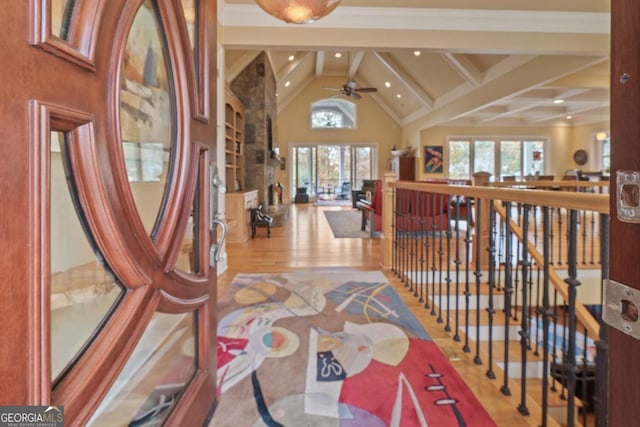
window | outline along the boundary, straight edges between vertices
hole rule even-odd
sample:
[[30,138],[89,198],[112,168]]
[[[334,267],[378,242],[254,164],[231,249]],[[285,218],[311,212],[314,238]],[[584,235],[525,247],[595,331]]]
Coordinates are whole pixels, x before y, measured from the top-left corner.
[[596,142],[600,144],[599,150],[595,152],[599,151],[601,156],[601,171],[606,175],[610,174],[611,161],[611,157],[610,136],[608,132],[599,132],[596,136]]
[[[377,151],[375,145],[322,144],[315,145],[293,145],[291,154],[292,162],[291,188],[296,190],[300,188],[305,188],[308,195],[312,197],[325,198],[335,198],[338,191],[347,185],[352,189],[360,189],[364,180],[373,178],[376,172],[375,167],[377,160]],[[350,195],[342,194],[343,198],[349,198]]]
[[338,99],[329,98],[318,101],[312,104],[311,113],[311,127],[314,129],[353,129],[356,125],[356,104],[349,101]]
[[448,144],[448,176],[452,179],[470,179],[474,173],[482,171],[491,173],[495,180],[500,180],[505,176],[513,176],[519,179],[526,175],[533,175],[537,173],[544,173],[544,151],[545,141],[541,140],[487,139],[449,139]]

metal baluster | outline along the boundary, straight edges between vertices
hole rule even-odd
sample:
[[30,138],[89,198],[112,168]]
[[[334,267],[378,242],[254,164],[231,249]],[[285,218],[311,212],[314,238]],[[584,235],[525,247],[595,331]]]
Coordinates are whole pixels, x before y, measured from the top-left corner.
[[[432,221],[431,228],[432,256],[432,280],[431,284],[432,288],[431,292],[432,298],[431,307],[431,311],[430,313],[433,317],[437,314],[435,309],[436,295],[435,285],[436,283],[436,239],[436,221],[435,217],[431,214]],[[433,204],[433,209],[427,209],[427,212],[435,212],[436,208],[436,194],[432,193],[428,198]]]
[[[553,306],[554,310],[552,314],[553,323],[552,324],[553,330],[553,334],[549,334],[553,337],[552,348],[553,366],[557,366],[557,357],[558,353],[557,346],[557,317],[558,297],[558,293],[556,289],[553,290],[554,299]],[[551,387],[551,391],[557,392],[556,382],[557,382],[554,375]]]
[[420,290],[419,295],[419,302],[424,304],[424,286],[425,282],[424,278],[425,264],[425,248],[424,244],[425,224],[426,213],[422,211],[420,218],[420,226],[418,232],[420,252],[420,273],[416,275]]
[[[520,294],[518,290],[520,282],[520,276],[519,272],[521,267],[517,257],[521,252],[521,244],[519,240],[516,240],[516,248],[514,252],[516,255],[515,270],[515,274],[512,273],[513,283],[513,289],[512,294],[513,298],[511,303],[513,307],[517,307],[518,303],[518,295]],[[513,320],[517,322],[519,320],[518,316],[518,312],[517,308],[512,310],[511,309]]]
[[562,221],[563,216],[561,210],[563,208],[557,208],[558,210],[558,265],[562,265],[563,262],[562,257],[562,239],[563,241],[562,235],[563,237],[562,229],[563,219]]
[[499,228],[500,232],[498,244],[498,266],[497,289],[502,291],[502,283],[501,278],[502,266],[504,261],[504,257],[503,250],[505,238],[504,232],[505,228],[505,224],[501,217],[499,224]]
[[[581,211],[580,216],[581,214],[582,220],[581,222],[582,226],[582,236],[581,234],[582,240],[582,264],[585,265],[587,264],[587,252],[586,254],[587,246],[587,240],[588,236],[587,231],[587,211]],[[591,226],[592,234],[593,236],[593,221],[591,221]],[[593,264],[593,260],[591,263]]]
[[577,298],[577,286],[581,285],[577,278],[577,223],[578,219],[576,210],[570,210],[569,227],[569,266],[568,268],[569,278],[565,280],[568,286],[569,299],[568,304],[568,320],[569,326],[568,349],[568,357],[566,361],[565,371],[567,376],[568,400],[568,405],[567,426],[572,427],[575,423],[575,416],[574,411],[575,407],[576,375],[576,315],[575,310]]
[[550,310],[549,291],[549,267],[550,245],[550,235],[546,232],[550,227],[550,222],[549,207],[542,207],[543,221],[543,278],[542,289],[543,293],[542,298],[542,306],[540,310],[542,315],[543,353],[542,391],[542,422],[541,427],[546,427],[548,414],[549,374],[549,322],[554,313]]
[[[458,202],[455,205],[455,244],[455,295],[456,293],[455,302],[455,333],[453,339],[458,343],[461,339],[459,333],[459,320],[460,304],[459,306],[460,298],[460,267],[461,263],[460,256],[460,207]],[[467,210],[470,210],[470,208],[467,201]],[[469,228],[468,222],[466,227]]]
[[596,215],[595,211],[590,213],[591,219],[591,232],[590,247],[591,249],[590,264],[593,265],[595,264],[595,257],[594,253],[595,245],[595,239],[596,233],[595,235],[596,225]]
[[[512,233],[510,225],[511,221],[511,202],[507,202],[506,216],[505,220],[506,224],[506,229],[505,233],[506,237],[505,244],[505,253],[506,257],[505,270],[505,286],[504,290],[505,294],[505,326],[504,328],[506,340],[510,336],[509,331],[511,312],[511,300],[513,291],[512,282]],[[505,395],[510,396],[511,392],[508,385],[509,377],[509,370],[505,369],[503,385],[500,390]],[[504,362],[508,367],[509,360],[509,346],[505,344],[504,351]]]
[[471,208],[469,207],[467,211],[467,224],[464,241],[465,245],[465,342],[462,350],[467,353],[471,352],[469,344],[469,314],[471,293],[470,290],[470,256],[471,250],[470,246],[471,242],[471,231],[469,226],[471,218]]
[[443,312],[443,305],[442,301],[443,295],[442,291],[443,279],[443,255],[444,255],[442,238],[443,224],[443,216],[444,218],[443,209],[445,208],[444,203],[444,194],[436,195],[438,202],[435,206],[434,214],[439,212],[439,220],[438,229],[433,232],[438,235],[438,242],[439,246],[438,255],[438,259],[439,265],[438,269],[439,273],[438,288],[439,295],[438,296],[438,314],[437,323],[443,323],[442,310]]
[[[492,380],[496,378],[495,372],[493,370],[493,325],[495,312],[494,305],[494,297],[495,275],[496,262],[495,258],[496,252],[495,244],[496,236],[496,216],[494,203],[492,201],[489,205],[489,222],[490,226],[489,239],[489,248],[487,249],[489,253],[488,280],[488,305],[487,309],[488,315],[488,369],[485,375]],[[480,329],[480,324],[478,324],[476,328]],[[509,339],[505,338],[505,342]]]
[[[596,427],[604,427],[607,425],[608,403],[607,397],[608,381],[608,326],[604,323],[601,313],[598,317],[599,325],[599,336],[596,342],[596,356],[595,360],[596,366],[596,390],[595,403]],[[601,282],[609,278],[609,215],[605,214],[600,214],[600,224]],[[602,306],[602,300],[600,305]]]
[[419,213],[418,205],[422,193],[418,191],[412,191],[412,199],[415,200],[415,211],[410,213],[410,224],[408,234],[410,237],[410,245],[411,249],[410,256],[410,268],[411,284],[410,291],[414,292],[414,297],[418,297],[418,290],[415,276],[417,269],[417,238],[415,231],[417,228],[417,220]]
[[[425,298],[424,305],[425,309],[431,308],[431,304],[434,302],[433,298],[433,294],[431,294],[431,302],[430,304],[429,281],[429,273],[430,267],[426,265],[425,272]],[[426,220],[430,217],[426,216],[425,223],[425,233],[426,261],[427,265],[430,258],[430,254],[432,249],[430,237],[430,231],[431,224]],[[429,213],[430,209],[430,198],[427,194],[425,197],[425,212]]]
[[449,212],[450,212],[449,196],[446,196],[446,200],[447,206],[445,206],[446,212],[442,217],[446,217],[446,222],[445,226],[446,232],[446,280],[446,318],[445,331],[450,332],[451,330],[450,316],[451,284],[452,281],[451,276],[451,242],[452,234],[450,224]]
[[588,400],[593,396],[589,396],[588,386],[587,369],[587,354],[588,332],[586,327],[583,327],[583,340],[582,363],[581,369],[582,375],[580,380],[581,384],[582,395],[581,399],[582,405],[582,426],[587,426],[587,412],[591,409]]
[[518,409],[521,414],[525,415],[529,415],[529,411],[526,405],[527,367],[528,344],[530,336],[529,333],[529,321],[527,316],[528,304],[528,290],[526,285],[528,282],[528,276],[530,264],[527,244],[529,237],[529,223],[528,218],[530,205],[524,203],[523,212],[525,219],[523,223],[522,254],[520,262],[522,275],[522,313],[521,330],[519,333],[521,337],[521,400]]
[[550,217],[550,221],[551,225],[548,230],[543,231],[549,233],[550,241],[550,247],[549,262],[552,266],[554,263],[554,227],[555,229],[554,215],[555,209],[550,209],[549,213]]
[[474,274],[476,279],[476,353],[474,359],[474,363],[478,365],[482,363],[480,355],[480,308],[481,282],[482,274],[480,269],[481,257],[480,239],[481,233],[482,215],[481,211],[482,205],[482,199],[476,199],[477,207],[476,232],[476,237],[478,240],[476,245],[475,262],[475,270]]

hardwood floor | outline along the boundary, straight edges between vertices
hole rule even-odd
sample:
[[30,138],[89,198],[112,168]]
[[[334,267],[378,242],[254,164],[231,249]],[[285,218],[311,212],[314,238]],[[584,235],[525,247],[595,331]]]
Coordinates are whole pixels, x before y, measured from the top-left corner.
[[[343,207],[315,207],[311,204],[291,205],[289,218],[285,225],[273,228],[271,237],[267,238],[265,229],[259,229],[255,238],[243,243],[227,243],[228,270],[218,277],[218,295],[225,291],[234,276],[239,273],[284,272],[305,269],[328,268],[341,268],[353,270],[381,270],[447,356],[494,419],[498,426],[511,427],[540,425],[540,412],[535,408],[535,404],[530,405],[531,416],[522,416],[516,409],[519,403],[519,398],[515,396],[505,397],[499,390],[501,384],[486,378],[487,366],[475,365],[473,361],[473,355],[463,352],[460,345],[452,340],[450,334],[444,331],[442,325],[437,322],[393,275],[391,271],[383,271],[380,265],[381,255],[381,239],[335,239],[323,213],[326,209],[350,209]],[[513,390],[518,389],[514,383]]]

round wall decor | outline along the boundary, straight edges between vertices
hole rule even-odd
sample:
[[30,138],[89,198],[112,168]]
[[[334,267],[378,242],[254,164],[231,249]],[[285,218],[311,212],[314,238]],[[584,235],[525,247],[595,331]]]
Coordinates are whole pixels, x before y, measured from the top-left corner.
[[588,159],[588,155],[586,151],[584,150],[578,150],[574,152],[573,159],[577,165],[585,165]]

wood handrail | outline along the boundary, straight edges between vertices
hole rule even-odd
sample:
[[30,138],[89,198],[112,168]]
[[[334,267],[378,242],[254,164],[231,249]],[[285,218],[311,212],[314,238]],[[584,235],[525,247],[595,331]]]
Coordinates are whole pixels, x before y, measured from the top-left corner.
[[[609,195],[588,193],[542,190],[504,188],[458,185],[436,184],[402,181],[390,182],[391,187],[416,191],[456,195],[483,199],[498,200],[504,200],[541,206],[565,208],[569,209],[593,211],[604,214],[609,214]],[[547,186],[555,181],[537,181],[542,182]],[[575,186],[575,182],[571,182],[571,186]]]
[[493,187],[498,187],[502,188],[507,187],[547,187],[570,188],[580,187],[581,188],[610,187],[610,181],[601,181],[559,180],[532,180],[524,181],[512,181],[490,182],[489,181],[488,186]]

